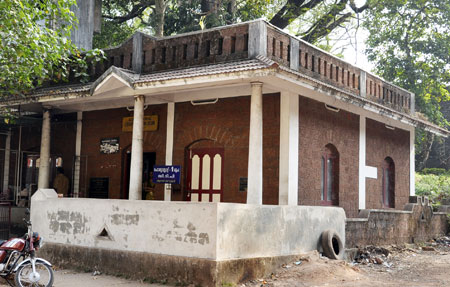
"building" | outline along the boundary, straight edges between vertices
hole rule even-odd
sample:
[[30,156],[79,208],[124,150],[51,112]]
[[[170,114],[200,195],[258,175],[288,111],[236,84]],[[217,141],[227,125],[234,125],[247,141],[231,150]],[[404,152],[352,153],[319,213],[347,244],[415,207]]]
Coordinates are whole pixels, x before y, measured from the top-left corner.
[[[5,132],[3,187],[14,190],[17,199],[24,188],[30,194],[37,188],[51,188],[55,168],[61,162],[71,180],[71,193],[76,197],[118,199],[237,203],[256,205],[303,206],[337,206],[343,208],[347,217],[357,217],[359,212],[366,209],[403,209],[414,192],[414,129],[418,126],[438,135],[447,136],[447,131],[416,116],[413,94],[381,79],[292,36],[261,20],[162,38],[137,33],[121,46],[106,50],[107,60],[90,68],[92,82],[86,84],[54,85],[39,89],[24,98],[3,100],[2,105],[18,110],[24,115],[22,125]],[[151,181],[154,165],[181,167],[180,184],[158,184]],[[80,201],[101,213],[104,202]],[[324,217],[331,218],[335,209],[319,208]],[[108,237],[110,227],[99,227],[99,236]],[[218,260],[234,258],[216,255],[203,257]],[[64,218],[58,210],[47,218]],[[126,206],[132,204],[113,200],[114,204]],[[89,245],[85,239],[79,241],[75,241],[84,246]],[[167,209],[179,207],[168,203]],[[245,207],[233,205],[237,211]],[[14,159],[13,151],[20,155]]]
[[[156,200],[189,200],[268,204],[334,205],[344,207],[348,217],[355,217],[361,208],[403,208],[414,191],[414,128],[419,125],[439,135],[446,135],[447,131],[416,117],[414,111],[414,95],[260,21],[225,27],[157,39],[139,32],[119,47],[107,50],[108,60],[91,68],[93,83],[55,86],[40,89],[25,99],[5,100],[2,104],[19,109],[31,119],[34,113],[37,120],[43,117],[43,136],[48,132],[48,122],[52,121],[50,147],[51,159],[61,158],[72,181],[73,196],[100,197],[119,199],[140,198],[151,190]],[[20,144],[17,129],[13,129],[11,149],[21,151],[22,160],[32,167],[39,155],[41,142],[40,124],[33,126],[23,124]],[[182,181],[173,187],[152,184],[149,178],[153,165],[172,164],[182,166]],[[133,116],[138,118],[137,124],[144,125],[144,131],[136,134],[138,156],[132,165],[132,147]],[[37,184],[37,175],[30,175],[22,165],[22,183]],[[50,187],[55,172],[51,169],[41,186]],[[101,150],[99,146],[112,142],[114,150]],[[132,179],[129,195],[130,171]]]

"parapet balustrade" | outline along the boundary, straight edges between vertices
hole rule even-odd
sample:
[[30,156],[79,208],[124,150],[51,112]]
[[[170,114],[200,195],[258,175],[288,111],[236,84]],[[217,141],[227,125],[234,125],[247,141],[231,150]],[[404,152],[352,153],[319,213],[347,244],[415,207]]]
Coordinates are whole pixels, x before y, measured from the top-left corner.
[[[107,57],[105,61],[91,66],[90,71],[93,81],[107,70],[112,65],[144,74],[167,70],[232,61],[248,59],[252,57],[249,52],[250,41],[263,41],[266,46],[265,56],[283,66],[288,67],[308,76],[349,92],[404,113],[410,113],[414,109],[411,104],[412,94],[354,66],[314,46],[288,34],[265,22],[265,32],[252,33],[250,26],[257,21],[243,23],[201,31],[192,32],[168,37],[156,38],[139,32],[120,46],[105,50]],[[365,86],[360,82],[365,81]]]

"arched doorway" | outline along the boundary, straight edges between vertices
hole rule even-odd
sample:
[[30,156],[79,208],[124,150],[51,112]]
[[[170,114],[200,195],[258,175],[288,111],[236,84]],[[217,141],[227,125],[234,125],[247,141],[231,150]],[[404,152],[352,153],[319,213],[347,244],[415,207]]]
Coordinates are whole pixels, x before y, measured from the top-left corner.
[[395,166],[394,162],[391,157],[386,157],[384,160],[383,165],[382,188],[382,197],[383,207],[388,208],[395,208]]
[[197,202],[221,202],[223,194],[223,177],[224,149],[221,147],[216,147],[213,141],[209,140],[202,140],[191,144],[186,150],[187,155],[186,160],[187,172],[186,176],[187,198],[188,201]]
[[339,154],[335,146],[331,144],[327,144],[323,150],[321,158],[321,201],[322,205],[328,205],[339,206]]

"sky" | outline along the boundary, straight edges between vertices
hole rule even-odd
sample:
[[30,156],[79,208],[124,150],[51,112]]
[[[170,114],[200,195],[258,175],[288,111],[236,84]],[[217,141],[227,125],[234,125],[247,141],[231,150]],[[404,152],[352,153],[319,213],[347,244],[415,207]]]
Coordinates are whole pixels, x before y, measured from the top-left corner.
[[357,66],[366,71],[370,72],[374,68],[373,64],[368,61],[367,57],[364,53],[365,47],[364,43],[368,36],[368,31],[364,30],[361,28],[357,31],[356,38],[357,40],[356,47],[350,47],[344,51],[343,55],[345,60],[350,63]]
[[[357,30],[356,37],[356,47],[350,47],[344,51],[343,55],[345,60],[350,63],[359,67],[362,69],[370,72],[374,66],[368,61],[367,57],[364,53],[365,47],[365,43],[364,43],[368,36],[368,31],[361,27]],[[365,4],[366,0],[355,0],[356,7],[359,7]]]

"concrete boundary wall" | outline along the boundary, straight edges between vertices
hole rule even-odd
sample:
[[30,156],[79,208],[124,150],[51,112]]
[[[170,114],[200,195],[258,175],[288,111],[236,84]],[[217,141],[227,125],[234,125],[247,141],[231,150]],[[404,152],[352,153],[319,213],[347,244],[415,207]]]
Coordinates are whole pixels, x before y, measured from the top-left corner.
[[[219,281],[236,282],[268,274],[297,255],[320,248],[319,241],[323,231],[333,229],[345,241],[345,211],[341,208],[327,207],[254,205],[227,203],[205,203],[89,199],[81,198],[58,198],[53,190],[39,190],[32,198],[31,218],[33,223],[33,229],[44,237],[47,244],[41,252],[45,257],[54,260],[55,264],[59,265],[93,269],[141,278],[169,278],[213,286]],[[109,261],[121,261],[122,268],[113,268]]]
[[442,212],[433,212],[430,204],[427,198],[412,196],[410,199],[410,203],[405,206],[404,210],[381,210],[375,209],[369,210],[362,210],[359,215],[359,218],[350,218],[346,220],[346,248],[352,247],[370,245],[380,245],[421,242],[429,240],[437,236],[447,233],[448,229],[447,218],[447,214]]

